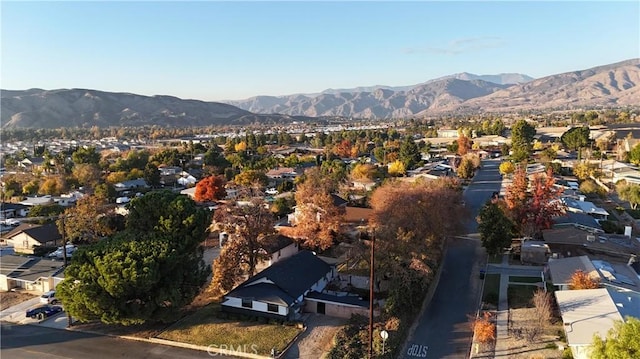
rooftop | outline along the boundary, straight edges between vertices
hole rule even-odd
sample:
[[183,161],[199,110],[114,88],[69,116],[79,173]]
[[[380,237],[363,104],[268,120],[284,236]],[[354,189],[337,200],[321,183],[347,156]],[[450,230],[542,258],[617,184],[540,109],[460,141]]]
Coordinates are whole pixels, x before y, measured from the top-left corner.
[[50,260],[32,257],[26,257],[11,255],[2,256],[1,274],[5,275],[9,278],[17,280],[32,282],[36,281],[40,278],[47,278],[58,274],[63,268],[63,263],[55,260]]
[[595,267],[587,256],[580,256],[578,257],[572,257],[557,259],[549,259],[548,265],[552,281],[554,285],[564,285],[570,283],[571,277],[577,270],[581,270],[594,278],[600,278],[600,277]]
[[555,293],[561,314],[567,336],[568,344],[572,346],[579,346],[590,345],[594,334],[597,334],[602,337],[606,337],[607,331],[612,328],[616,320],[623,320],[622,316],[619,312],[617,307],[608,290],[604,288],[598,289],[557,291]]

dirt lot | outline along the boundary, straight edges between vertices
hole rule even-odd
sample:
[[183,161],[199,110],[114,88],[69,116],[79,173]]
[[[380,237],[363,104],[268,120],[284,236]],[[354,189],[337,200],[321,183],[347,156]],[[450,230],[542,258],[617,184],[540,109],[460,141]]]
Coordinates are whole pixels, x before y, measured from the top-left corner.
[[37,295],[21,292],[0,292],[0,310],[3,310],[12,306],[33,298]]

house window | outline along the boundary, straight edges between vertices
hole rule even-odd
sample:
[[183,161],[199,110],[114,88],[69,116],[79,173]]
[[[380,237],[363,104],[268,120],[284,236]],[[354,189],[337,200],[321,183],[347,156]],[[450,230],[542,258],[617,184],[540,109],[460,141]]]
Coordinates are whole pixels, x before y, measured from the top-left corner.
[[266,306],[268,306],[267,308],[269,312],[276,312],[277,314],[278,310],[278,306],[274,304],[269,304]]
[[247,308],[252,308],[252,299],[248,298],[243,298],[242,301],[242,307]]

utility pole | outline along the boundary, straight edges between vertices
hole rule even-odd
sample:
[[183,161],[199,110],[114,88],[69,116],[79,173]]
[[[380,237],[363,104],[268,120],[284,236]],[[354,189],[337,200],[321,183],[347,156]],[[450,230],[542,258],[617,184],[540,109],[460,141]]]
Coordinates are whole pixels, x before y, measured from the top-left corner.
[[375,236],[375,231],[373,231],[371,237],[371,242],[370,240],[371,248],[370,271],[370,282],[369,305],[369,358],[372,359],[373,357],[373,334],[374,312],[373,308],[374,298],[374,258]]
[[[61,216],[61,234],[63,247],[63,270],[66,271],[68,261],[67,256],[67,243],[66,239],[65,220],[65,216],[63,213]],[[67,328],[70,328],[72,325],[72,319],[71,315],[68,311],[64,311],[67,313]]]

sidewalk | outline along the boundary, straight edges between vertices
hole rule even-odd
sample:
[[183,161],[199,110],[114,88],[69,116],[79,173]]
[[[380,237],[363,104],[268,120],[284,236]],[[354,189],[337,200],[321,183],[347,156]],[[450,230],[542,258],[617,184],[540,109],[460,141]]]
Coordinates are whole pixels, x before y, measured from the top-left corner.
[[[509,357],[509,349],[506,340],[509,336],[508,330],[509,318],[508,293],[509,279],[509,275],[503,273],[500,277],[500,284],[497,316],[496,321],[496,342],[494,354],[494,357]],[[509,256],[508,254],[503,254],[501,265],[508,266]]]

